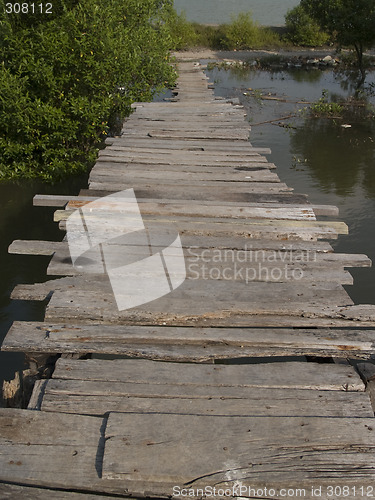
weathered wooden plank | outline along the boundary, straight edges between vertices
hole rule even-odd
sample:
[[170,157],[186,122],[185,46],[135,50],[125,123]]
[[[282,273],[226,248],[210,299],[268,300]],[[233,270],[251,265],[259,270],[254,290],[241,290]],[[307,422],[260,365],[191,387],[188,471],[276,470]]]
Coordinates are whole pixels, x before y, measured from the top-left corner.
[[[5,483],[15,483],[23,486],[32,485],[42,488],[61,489],[61,498],[69,498],[73,492],[81,493],[84,498],[99,498],[96,493],[116,494],[124,497],[128,493],[122,482],[108,481],[102,477],[102,465],[104,445],[104,430],[106,423],[106,419],[95,417],[24,410],[1,409],[0,414],[0,482]],[[139,496],[145,496],[145,489],[140,485]],[[53,492],[52,498],[60,498],[58,491],[56,497]],[[155,484],[155,492],[162,493]],[[35,499],[40,496],[31,496]]]
[[138,134],[141,136],[161,139],[166,138],[168,139],[173,138],[182,140],[197,139],[214,139],[219,140],[221,139],[226,140],[230,139],[235,141],[240,140],[247,140],[249,136],[249,130],[238,130],[232,131],[225,129],[210,130],[206,131],[203,129],[200,131],[167,131],[152,129],[141,134],[137,131],[127,130],[129,129],[122,129],[123,136],[131,137],[133,135]]
[[375,364],[368,362],[364,363],[357,363],[356,367],[359,373],[365,382],[366,384],[366,391],[370,399],[373,411],[375,414]]
[[112,497],[86,493],[76,493],[67,491],[63,491],[55,489],[40,488],[28,486],[23,486],[6,483],[0,483],[0,498],[3,500],[12,500],[16,499],[29,500],[101,500],[107,500]]
[[[111,413],[106,431],[106,442],[103,466],[103,476],[108,479],[123,480],[131,492],[131,485],[139,480],[194,487],[212,485],[228,486],[234,483],[249,487],[260,481],[269,488],[292,479],[304,487],[307,480],[326,483],[328,473],[330,484],[341,484],[345,481],[359,481],[359,467],[362,481],[374,481],[374,467],[370,459],[375,445],[373,419],[364,419],[292,417],[286,419],[274,417],[239,417],[235,418],[207,416],[147,415]],[[288,462],[285,467],[286,453]],[[187,452],[181,453],[181,448]]]
[[141,123],[137,120],[130,120],[124,123],[123,133],[130,133],[139,132],[140,136],[147,134],[149,131],[153,133],[155,132],[173,136],[176,134],[180,136],[182,134],[193,134],[194,137],[200,132],[204,134],[209,133],[215,134],[217,133],[221,134],[224,131],[230,131],[230,136],[234,133],[241,131],[249,133],[250,125],[244,121],[234,123],[226,120],[220,121],[199,120],[193,121],[179,121],[155,122],[142,121]]
[[213,172],[190,172],[182,169],[179,171],[166,171],[164,172],[152,169],[143,171],[140,169],[135,170],[124,167],[123,169],[117,167],[93,169],[90,175],[90,182],[116,182],[132,184],[132,183],[149,182],[153,180],[160,183],[160,178],[168,178],[169,183],[174,182],[181,184],[193,182],[193,184],[200,182],[209,183],[218,181],[227,183],[236,182],[248,183],[251,182],[258,182],[277,183],[281,182],[277,174],[271,172],[267,169],[261,169],[246,171],[239,170],[231,172],[224,172],[216,168]]
[[67,248],[67,243],[65,242],[44,241],[34,240],[14,240],[8,249],[8,253],[12,254],[41,255],[49,256],[58,251],[65,251]]
[[219,181],[224,182],[260,182],[277,183],[281,181],[275,173],[271,172],[266,168],[260,169],[256,168],[247,170],[238,170],[234,169],[230,172],[226,172],[224,167],[221,169],[215,168],[208,172],[189,171],[185,169],[175,170],[176,171],[169,170],[161,171],[162,167],[155,169],[150,169],[146,167],[144,170],[138,168],[134,169],[122,164],[107,168],[106,165],[94,168],[90,175],[90,182],[109,182],[112,180],[130,184],[135,182],[140,183],[141,181],[148,182],[153,180],[160,181],[160,177],[164,178],[168,178],[168,182],[184,183],[193,181],[194,184],[199,181],[206,182],[215,182]]
[[241,181],[228,181],[224,182],[219,180],[200,180],[188,179],[173,183],[174,181],[166,182],[161,179],[153,182],[147,179],[135,179],[128,182],[120,175],[111,178],[98,181],[88,182],[92,189],[108,190],[115,188],[116,191],[132,188],[135,190],[155,187],[170,186],[174,185],[176,190],[180,188],[186,191],[192,188],[211,189],[217,189],[225,192],[245,190],[247,192],[289,192],[293,190],[284,183],[280,182],[273,182]]
[[[183,390],[192,391],[195,386],[219,387],[248,387],[262,389],[266,388],[332,391],[365,391],[365,386],[354,368],[349,365],[337,365],[307,362],[277,362],[269,363],[225,365],[226,364],[202,365],[167,363],[143,360],[127,359],[106,360],[98,359],[80,360],[59,358],[53,375],[54,379],[120,382],[151,385],[155,384],[183,386]],[[259,337],[267,331],[259,332]],[[341,332],[334,332],[338,337]]]
[[[305,203],[293,203],[293,197],[290,203],[275,202],[271,200],[264,202],[247,202],[244,207],[244,203],[220,201],[220,205],[212,201],[205,201],[204,204],[197,200],[177,200],[169,199],[161,201],[157,199],[138,198],[139,203],[162,203],[165,205],[181,204],[212,206],[243,208],[251,207],[258,208],[281,209],[312,209],[315,215],[329,215],[334,216],[338,215],[338,208],[334,206],[326,205],[307,204],[307,199]],[[96,201],[100,197],[92,196],[80,196],[36,195],[34,198],[34,205],[41,206],[50,206],[63,207],[67,206],[73,208],[81,207],[88,202]],[[298,202],[303,200],[297,198]]]
[[[245,205],[252,206],[257,206],[266,207],[270,204],[277,206],[286,205],[297,206],[301,208],[308,204],[306,195],[298,195],[290,193],[284,193],[267,195],[254,193],[248,195],[248,199]],[[33,201],[34,206],[44,206],[65,207],[68,202],[73,201],[93,201],[104,196],[111,193],[109,192],[98,191],[92,190],[81,190],[82,194],[78,196],[58,195],[35,195]],[[201,200],[186,200],[186,195],[183,199],[165,199],[164,202],[166,203],[173,202],[171,203],[180,202],[199,203]],[[329,206],[309,204],[315,210],[319,208],[334,211],[333,215],[337,215],[337,208]],[[237,206],[243,206],[243,202],[230,202],[223,200],[219,203],[222,205]],[[140,200],[147,201],[156,201],[149,198],[140,198]],[[214,202],[206,200],[205,203],[210,204],[216,204]]]
[[[113,325],[107,326],[72,324],[15,322],[8,333],[2,345],[2,350],[7,351],[45,352],[54,353],[70,352],[89,353],[117,354],[148,358],[202,362],[211,360],[215,358],[220,359],[251,357],[307,355],[330,356],[346,356],[368,358],[375,353],[374,332],[360,329],[352,325],[351,330],[306,329],[276,328],[230,328],[220,329],[199,327],[191,328],[170,326],[150,327],[130,325],[117,326]],[[275,322],[281,323],[282,318],[275,316]],[[285,322],[291,322],[289,317],[284,317]],[[343,320],[339,320],[346,326],[350,325]],[[311,323],[315,325],[320,322],[315,320]],[[327,369],[322,367],[322,374]],[[342,383],[337,376],[337,383]]]
[[[347,234],[348,230],[346,224],[339,222],[315,221],[308,220],[304,221],[265,219],[237,219],[201,217],[197,216],[193,218],[189,217],[169,215],[150,215],[144,214],[143,219],[144,223],[149,227],[152,225],[154,231],[159,227],[165,228],[167,224],[170,230],[175,230],[182,235],[211,236],[220,236],[227,237],[228,235],[241,236],[251,239],[256,238],[265,239],[294,240],[296,239],[313,241],[319,238],[327,238],[336,239],[339,234]],[[66,230],[66,221],[60,221],[60,229]]]
[[33,389],[27,408],[30,410],[35,410],[39,411],[41,407],[42,402],[46,387],[48,381],[45,379],[36,380]]
[[[219,483],[224,487],[243,485],[248,481],[252,487],[288,487],[306,487],[306,498],[311,498],[311,485],[348,484],[358,486],[358,466],[361,466],[361,486],[373,483],[373,468],[368,460],[373,446],[372,419],[364,418],[262,417],[226,417],[169,415],[111,414],[106,431],[102,418],[95,417],[23,410],[1,410],[0,415],[0,481],[53,489],[58,488],[65,492],[95,493],[140,496],[171,497],[175,485],[190,480],[194,482],[186,487]],[[289,443],[288,465],[285,469],[285,453],[280,450],[285,442]],[[226,463],[216,468],[215,456]],[[124,466],[126,461],[131,462],[126,475]],[[202,446],[202,442],[212,442],[215,446]],[[237,465],[246,463],[245,469]],[[105,443],[104,464],[102,457]],[[329,479],[326,472],[329,466]]]
[[315,391],[292,389],[273,389],[265,388],[260,391],[256,388],[201,387],[197,386],[189,390],[185,387],[169,385],[154,385],[132,384],[120,382],[99,382],[67,380],[48,380],[41,407],[42,411],[59,412],[103,416],[112,411],[128,413],[160,413],[182,415],[218,415],[231,417],[244,416],[314,416],[319,417],[374,417],[369,397],[363,392],[346,393],[338,391]]
[[[333,265],[347,267],[371,267],[371,261],[366,255],[356,254],[336,254],[327,242],[307,242],[294,241],[286,242],[274,240],[252,240],[250,244],[246,238],[235,237],[229,238],[217,238],[213,237],[195,238],[184,236],[182,240],[182,247],[195,253],[206,250],[210,253],[226,250],[230,252],[242,251],[254,260],[271,261],[272,259],[290,262],[299,262],[309,258],[323,266],[328,265]],[[57,251],[60,259],[64,257],[69,260],[70,254],[67,241],[57,242],[34,240],[14,240],[7,251],[12,254],[52,255]],[[128,248],[133,244],[129,241]],[[159,248],[154,245],[155,250]]]
[[[140,148],[136,146],[124,146],[119,143],[113,138],[106,140],[106,143],[112,142],[105,149],[100,151],[99,155],[105,151],[121,151],[131,157],[142,158],[168,157],[198,159],[211,159],[217,162],[224,161],[232,161],[236,160],[241,162],[251,158],[255,155],[264,155],[271,154],[271,150],[269,148],[259,147],[255,147],[248,143],[248,147],[244,150],[239,151],[235,149],[233,151],[227,150],[211,151],[197,150],[179,150],[176,148],[175,150],[168,148],[164,149],[155,147],[148,147]],[[195,117],[192,119],[195,121]]]
[[[305,262],[287,262],[280,259],[275,261],[274,255],[272,262],[259,260],[249,261],[244,265],[242,261],[237,261],[235,253],[229,259],[215,251],[216,259],[205,252],[203,259],[199,259],[198,254],[193,249],[191,254],[188,249],[185,253],[186,279],[206,279],[243,281],[247,283],[252,282],[290,282],[294,281],[298,283],[311,282],[335,282],[347,285],[353,284],[353,279],[350,273],[344,270],[340,264],[335,267],[329,262],[325,264],[314,260]],[[47,274],[56,276],[63,275],[75,276],[89,273],[98,274],[98,264],[87,265],[83,268],[73,267],[68,249],[64,251],[55,253],[47,269]],[[136,247],[132,249],[128,247],[112,245],[112,265],[122,266],[124,262],[124,248],[128,257],[132,255],[139,259],[149,254],[149,247]],[[153,247],[155,252],[159,249]],[[161,252],[164,247],[160,247]]]
[[47,414],[35,411],[1,409],[0,414],[0,477],[1,481],[18,482],[25,484],[35,484],[39,486],[54,486],[66,489],[74,489],[77,485],[90,486],[90,482],[99,483],[98,466],[101,466],[97,461],[100,454],[103,419],[73,415]]
[[249,169],[275,169],[276,167],[273,163],[269,163],[264,156],[258,155],[249,156],[248,158],[239,160],[235,158],[228,159],[226,156],[224,160],[220,159],[216,160],[211,158],[182,158],[166,156],[154,156],[152,159],[139,157],[129,157],[125,154],[117,155],[108,154],[108,155],[100,155],[94,167],[95,172],[100,167],[104,169],[109,168],[144,169],[161,170],[164,166],[163,170],[168,171],[196,171],[200,172],[209,171],[216,172],[234,169],[238,171]]
[[234,152],[242,152],[251,150],[252,146],[247,140],[242,141],[238,140],[233,143],[233,140],[225,141],[223,138],[218,145],[217,141],[211,140],[187,139],[183,141],[179,140],[166,139],[160,140],[149,137],[125,136],[121,136],[121,138],[115,139],[116,143],[117,144],[130,147],[147,148],[166,149],[186,151],[191,150],[214,151],[225,151],[229,153]]
[[[189,279],[171,293],[153,302],[119,313],[108,277],[99,275],[83,275],[70,278],[63,278],[41,284],[17,286],[12,297],[30,300],[44,300],[50,291],[54,291],[46,310],[46,317],[50,319],[68,317],[79,320],[134,321],[138,323],[154,321],[167,323],[174,321],[180,324],[184,321],[188,324],[205,321],[214,324],[217,320],[220,325],[223,318],[235,320],[239,317],[247,317],[249,321],[253,315],[284,315],[325,317],[335,315],[336,308],[354,304],[341,285],[334,283],[318,283],[314,285],[291,282],[284,283],[272,282],[221,281],[213,279]],[[370,317],[373,309],[369,309]]]
[[[253,202],[267,203],[269,202],[286,204],[291,203],[307,204],[307,196],[290,192],[272,193],[257,193],[253,192],[231,193],[229,194],[224,191],[220,191],[220,202],[248,203]],[[189,199],[199,201],[203,200],[206,201],[218,201],[218,196],[210,190],[203,189],[201,194],[198,189],[189,189]],[[151,198],[156,199],[185,200],[187,196],[185,191],[177,189],[174,194],[170,190],[169,196],[165,197],[160,192],[152,193],[158,195]],[[80,195],[85,196],[90,196],[101,197],[114,193],[114,190],[112,186],[110,191],[89,189],[84,189],[80,191]],[[136,192],[137,198],[150,199],[149,193],[145,190],[140,189]],[[40,203],[40,200],[35,200],[35,203]]]
[[[222,218],[241,219],[266,219],[299,221],[316,220],[315,214],[312,208],[308,206],[292,208],[287,206],[283,206],[275,208],[271,206],[267,207],[245,206],[241,208],[237,207],[202,204],[197,204],[165,203],[162,201],[150,202],[146,202],[139,200],[138,205],[142,214],[149,215],[173,216]],[[67,220],[75,210],[67,210],[57,210],[54,215],[54,221],[59,222],[63,220]],[[84,202],[79,205],[83,206]]]
[[[185,250],[186,279],[206,279],[243,281],[247,283],[254,282],[272,282],[285,283],[294,281],[298,283],[311,282],[335,282],[347,285],[353,284],[353,279],[348,271],[344,271],[343,266],[340,262],[317,260],[314,255],[296,255],[294,261],[286,256],[284,260],[281,254],[278,259],[275,254],[270,256],[268,261],[264,254],[252,257],[249,251],[244,264],[242,252],[231,252],[218,250],[210,252],[205,250],[200,252],[195,248]],[[55,253],[47,269],[47,275],[57,276],[61,275],[74,276],[90,273],[98,274],[98,267],[95,262],[82,268],[73,267],[68,247],[64,250]],[[120,267],[124,264],[124,250],[129,258],[131,254],[136,261],[149,254],[149,246],[137,246],[131,247],[111,244],[112,265]],[[153,246],[154,252],[163,251],[164,247]],[[180,251],[176,251],[176,255],[180,255]]]
[[[353,303],[342,286],[335,283],[317,283],[313,286],[307,283],[288,282],[284,283],[272,282],[221,281],[204,278],[187,280],[170,294],[141,306],[119,312],[115,300],[109,281],[105,276],[91,275],[70,278],[61,278],[51,298],[46,310],[46,319],[51,320],[69,317],[73,320],[81,320],[92,321],[103,320],[111,322],[128,321],[140,322],[153,320],[157,322],[162,321],[169,325],[172,321],[191,323],[204,320],[213,324],[223,316],[231,317],[234,322],[237,316],[264,314],[279,314],[300,315],[311,309],[322,317],[327,307],[347,306]],[[135,284],[122,294],[132,296],[136,289]],[[134,282],[140,281],[138,274]]]

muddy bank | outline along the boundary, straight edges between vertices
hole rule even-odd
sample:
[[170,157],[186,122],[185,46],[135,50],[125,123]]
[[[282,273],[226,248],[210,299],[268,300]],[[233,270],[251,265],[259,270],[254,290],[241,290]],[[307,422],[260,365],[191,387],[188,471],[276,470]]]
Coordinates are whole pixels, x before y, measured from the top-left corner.
[[[215,50],[203,48],[174,52],[173,54],[178,61],[189,61],[208,60],[214,62],[222,62],[231,63],[248,62],[260,60],[274,59],[274,63],[281,62],[284,64],[289,62],[293,66],[310,65],[323,65],[333,66],[342,62],[342,57],[347,55],[351,52],[348,50],[339,51],[332,47],[322,48],[303,48],[298,47],[294,48],[269,50],[250,50],[228,51]],[[365,55],[375,57],[375,51],[374,49],[365,53]]]
[[221,61],[226,60],[248,60],[254,58],[272,56],[276,55],[287,58],[303,57],[320,58],[330,55],[335,58],[336,54],[336,50],[331,48],[307,49],[298,48],[294,49],[258,50],[223,51],[201,48],[203,49],[194,49],[183,51],[174,52],[173,54],[178,61],[183,61],[204,59],[217,60]]

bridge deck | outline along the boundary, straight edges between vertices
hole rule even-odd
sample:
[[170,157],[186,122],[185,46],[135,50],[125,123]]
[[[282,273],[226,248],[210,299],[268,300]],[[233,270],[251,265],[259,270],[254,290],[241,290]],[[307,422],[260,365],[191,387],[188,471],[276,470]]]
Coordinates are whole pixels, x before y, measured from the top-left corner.
[[[12,299],[46,301],[45,322],[14,322],[1,349],[25,352],[36,365],[50,355],[57,355],[53,375],[36,381],[27,409],[1,409],[0,414],[0,498],[74,498],[180,497],[214,493],[215,497],[285,498],[284,489],[305,498],[326,497],[334,485],[336,497],[355,498],[371,493],[375,483],[374,368],[370,362],[351,363],[345,359],[365,360],[375,355],[375,305],[355,305],[343,287],[352,283],[349,267],[367,267],[372,264],[366,256],[334,253],[328,241],[348,232],[344,222],[326,220],[337,215],[337,207],[314,205],[280,180],[274,165],[267,160],[268,149],[254,148],[248,140],[250,129],[241,106],[234,100],[216,99],[200,66],[183,62],[174,98],[167,102],[134,104],[135,112],[125,121],[122,136],[109,139],[91,172],[88,189],[82,190],[79,196],[36,196],[35,205],[56,206],[55,220],[65,232],[77,212],[83,217],[100,199],[132,188],[149,238],[147,245],[136,238],[125,246],[117,240],[109,243],[112,269],[102,274],[88,258],[82,268],[72,264],[70,242],[14,241],[9,252],[51,256],[46,283],[16,286]],[[158,277],[162,297],[119,311],[110,271],[119,269],[125,252],[132,266],[146,246],[152,258],[161,255],[170,290],[162,294],[164,275],[149,274],[139,265],[128,275],[132,289],[121,290],[121,300],[150,291],[141,287],[140,276],[149,278],[150,290]],[[174,271],[179,253],[178,246],[165,247],[179,234],[186,273],[182,281]],[[111,232],[124,222],[117,213],[115,220],[98,221]],[[86,219],[85,231],[89,231],[92,219]],[[130,221],[139,221],[135,211]]]

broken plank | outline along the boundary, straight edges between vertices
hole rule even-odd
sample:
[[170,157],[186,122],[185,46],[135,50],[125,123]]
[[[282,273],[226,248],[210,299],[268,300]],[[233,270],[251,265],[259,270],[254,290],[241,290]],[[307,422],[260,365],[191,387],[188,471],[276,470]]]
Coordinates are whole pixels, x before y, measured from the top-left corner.
[[67,247],[67,243],[65,242],[46,241],[32,240],[14,240],[8,249],[8,253],[12,254],[35,255],[39,255],[50,256],[54,254],[57,250],[64,251]]
[[[106,424],[106,419],[95,417],[24,410],[0,409],[0,482],[5,483],[17,483],[23,486],[32,485],[40,488],[59,489],[62,493],[62,498],[70,498],[70,494],[75,491],[84,494],[83,498],[93,498],[89,493],[115,493],[124,495],[124,485],[116,482],[109,482],[102,478],[102,462],[104,447],[104,439],[103,430]],[[55,498],[59,498],[59,491]]]

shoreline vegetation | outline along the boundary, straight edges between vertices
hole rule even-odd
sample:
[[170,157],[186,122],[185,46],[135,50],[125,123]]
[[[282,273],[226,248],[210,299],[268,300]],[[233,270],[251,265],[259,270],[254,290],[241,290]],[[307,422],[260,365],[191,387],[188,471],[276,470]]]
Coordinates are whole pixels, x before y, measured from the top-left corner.
[[[367,69],[373,66],[375,60],[371,53],[364,58],[363,53],[375,42],[370,12],[375,12],[375,0],[345,0],[354,5],[365,2],[362,9],[370,21],[371,29],[361,33],[359,27],[351,37],[339,35],[339,24],[333,29],[329,19],[319,20],[319,9],[315,12],[313,8],[331,0],[301,0],[301,4],[287,13],[284,27],[263,27],[254,22],[250,12],[240,13],[228,23],[217,25],[204,25],[188,21],[183,13],[178,15],[173,7],[173,1],[145,0],[141,3],[137,0],[57,0],[52,16],[36,15],[18,15],[5,9],[5,0],[0,1],[0,180],[35,178],[54,183],[68,176],[86,171],[94,162],[106,136],[116,133],[124,120],[131,112],[132,102],[152,100],[155,94],[173,86],[177,76],[173,66],[172,51],[196,51],[202,47],[217,54],[231,51],[233,62],[223,61],[226,65],[256,65],[265,69],[275,67],[306,67],[338,66],[345,68],[360,68],[362,85]],[[248,54],[240,60],[238,56],[244,51]],[[259,52],[254,63],[254,50]],[[344,0],[337,0],[335,6],[340,5]]]
[[[200,52],[202,60],[216,58],[225,59],[242,60],[245,64],[249,58],[275,60],[280,59],[274,64],[291,65],[301,67],[312,65],[328,65],[343,64],[348,67],[356,68],[357,58],[355,53],[350,47],[337,45],[333,36],[320,29],[317,23],[308,16],[301,16],[299,5],[286,15],[286,24],[282,26],[265,26],[255,23],[252,19],[250,12],[241,13],[229,23],[221,24],[201,24],[187,20],[185,14],[175,15],[173,33],[176,40],[176,54],[185,59],[197,57]],[[375,52],[371,50],[364,51],[363,66],[367,69],[375,65]],[[266,62],[262,67],[268,66]],[[327,56],[331,57],[324,61]]]

